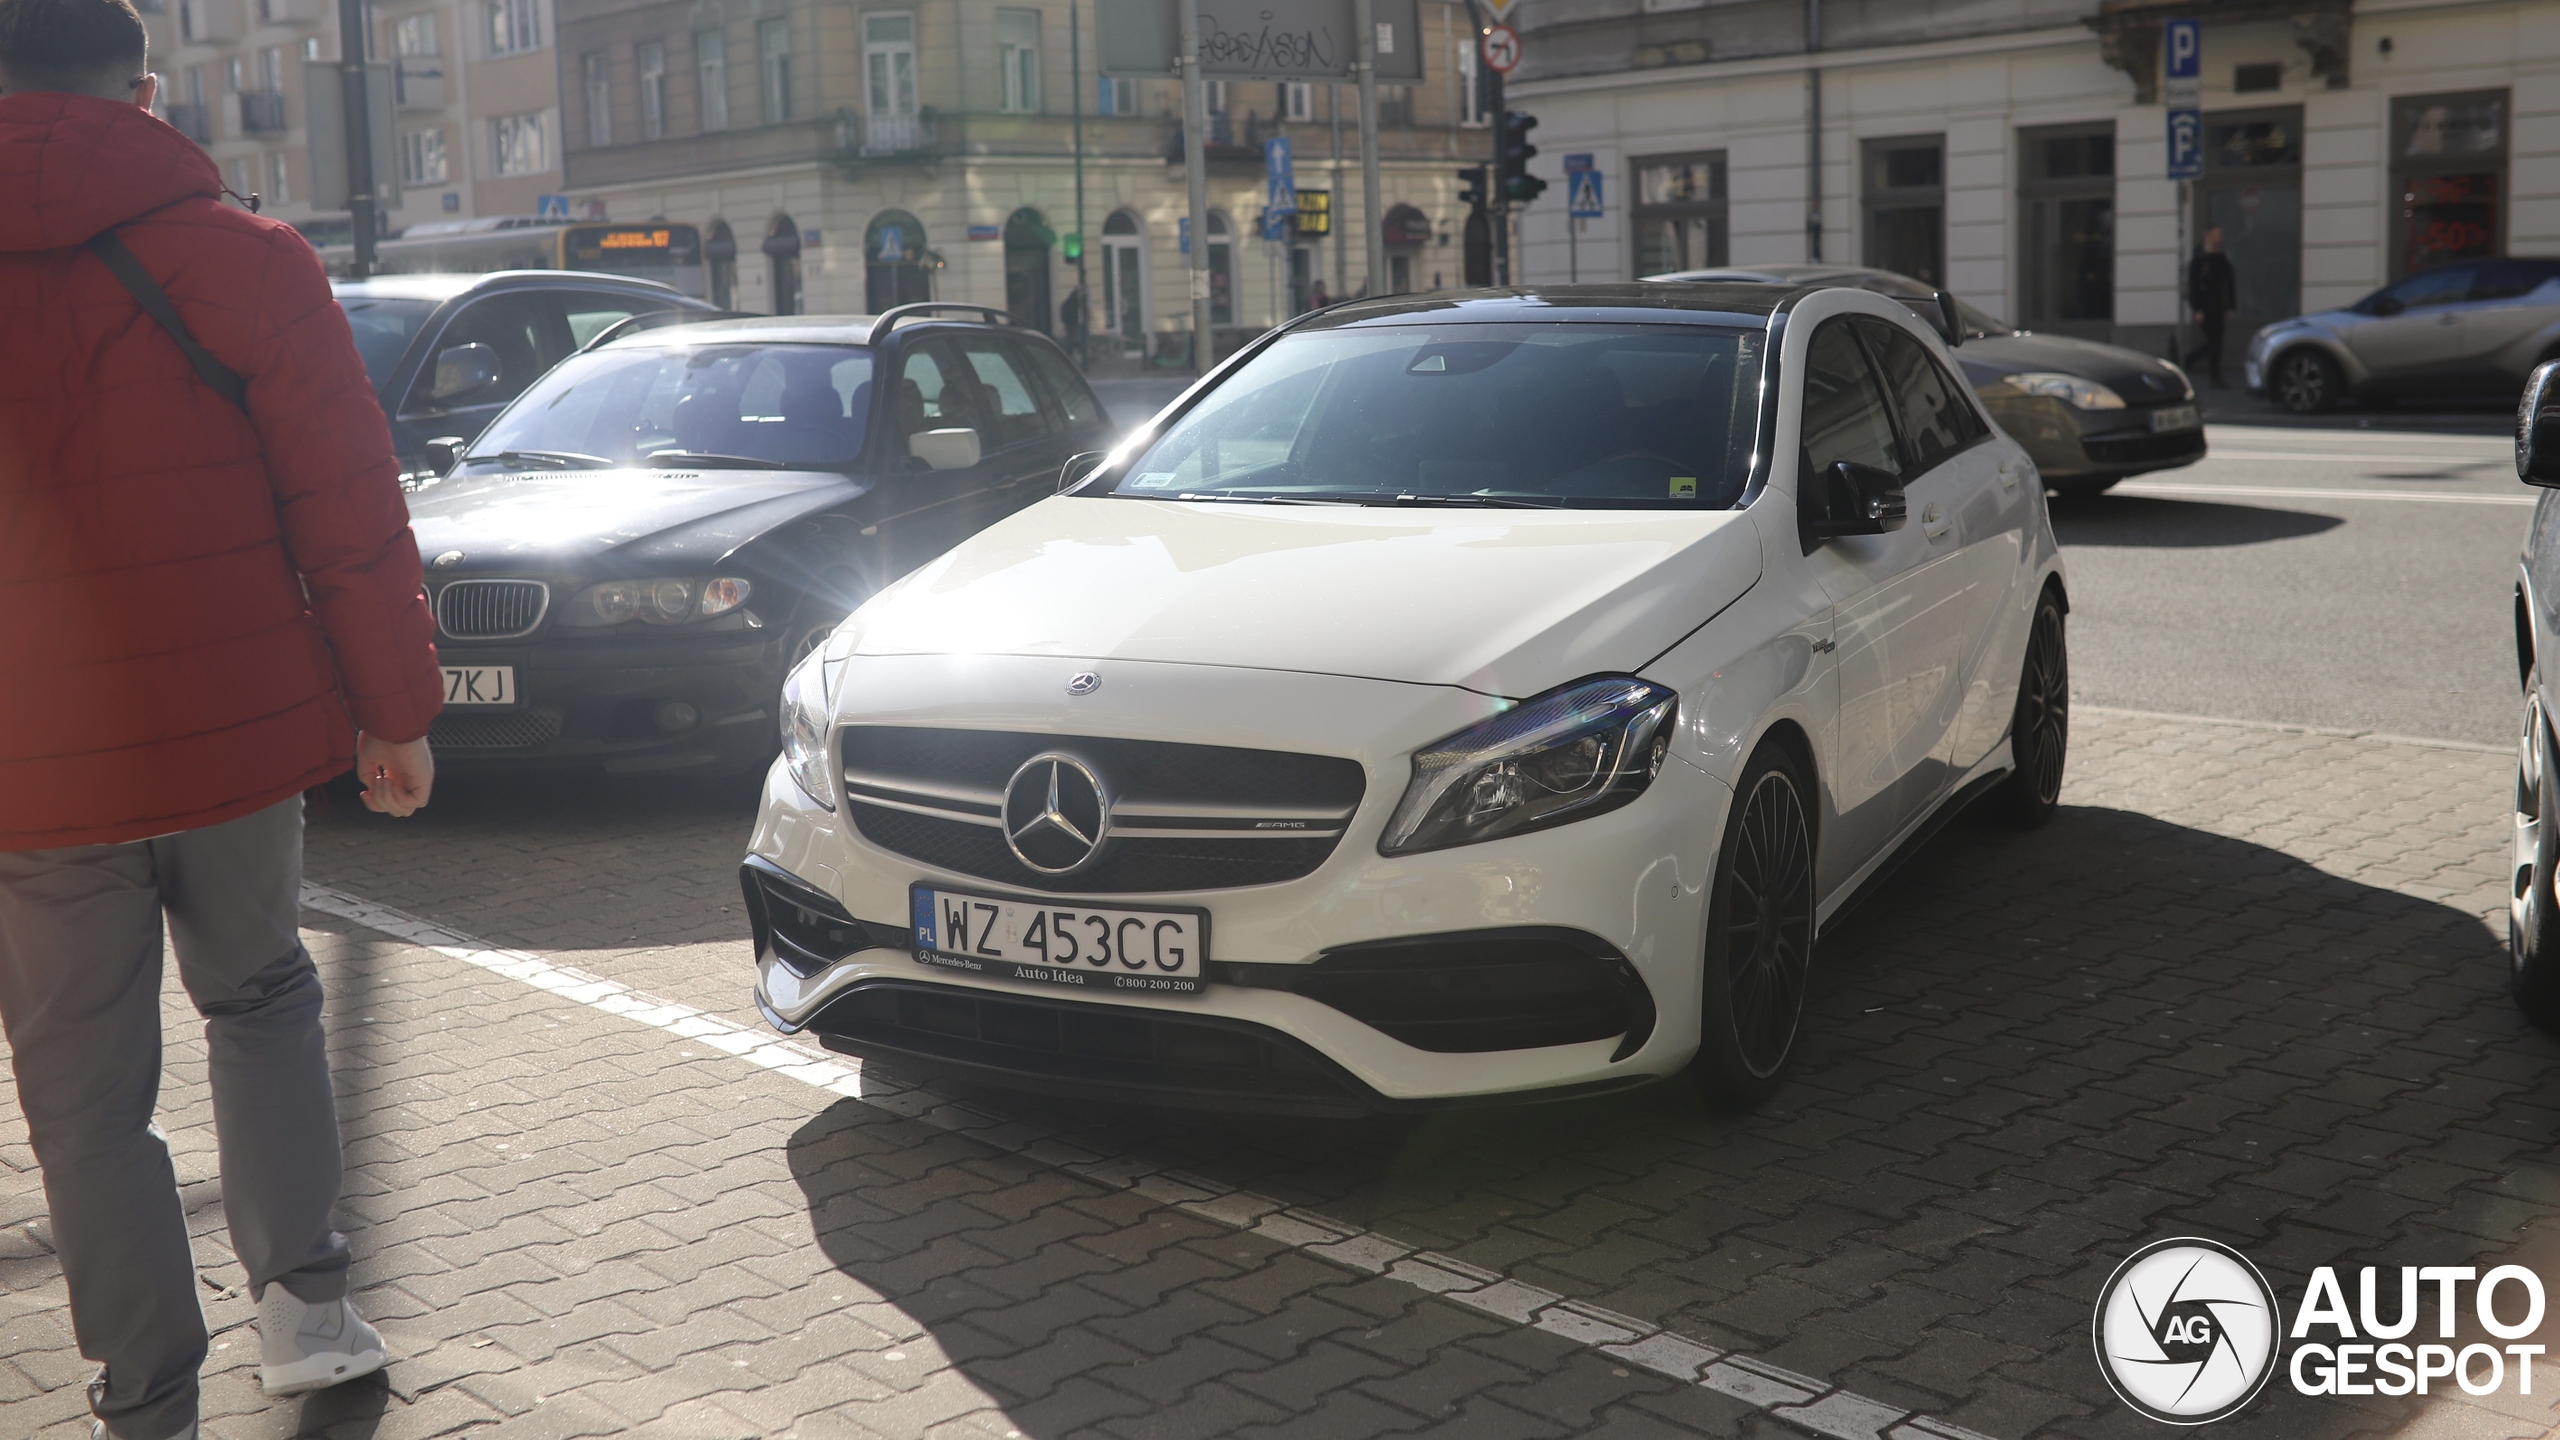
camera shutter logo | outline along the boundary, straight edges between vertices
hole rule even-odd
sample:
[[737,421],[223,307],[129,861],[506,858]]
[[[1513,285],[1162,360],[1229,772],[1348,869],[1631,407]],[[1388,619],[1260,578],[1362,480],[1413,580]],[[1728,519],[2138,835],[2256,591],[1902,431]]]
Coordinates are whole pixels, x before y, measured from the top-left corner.
[[2274,1291],[2250,1262],[2227,1246],[2201,1238],[2175,1238],[2148,1245],[2121,1263],[2101,1292],[2092,1328],[2098,1367],[2122,1399],[2145,1415],[2170,1424],[2198,1425],[2227,1417],[2250,1403],[2277,1367],[2282,1320]]

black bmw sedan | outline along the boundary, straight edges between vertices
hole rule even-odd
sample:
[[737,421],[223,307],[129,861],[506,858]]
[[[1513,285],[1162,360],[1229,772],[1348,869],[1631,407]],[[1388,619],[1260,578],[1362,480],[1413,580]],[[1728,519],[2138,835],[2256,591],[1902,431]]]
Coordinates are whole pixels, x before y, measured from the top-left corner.
[[1068,455],[1105,448],[1113,436],[1103,408],[1054,342],[1008,325],[956,318],[980,306],[907,306],[880,316],[731,319],[637,331],[572,356],[533,384],[409,500],[438,628],[447,704],[431,735],[441,763],[463,769],[575,765],[622,773],[739,770],[761,764],[776,746],[776,698],[786,670],[868,594],[1003,516],[1052,492]]

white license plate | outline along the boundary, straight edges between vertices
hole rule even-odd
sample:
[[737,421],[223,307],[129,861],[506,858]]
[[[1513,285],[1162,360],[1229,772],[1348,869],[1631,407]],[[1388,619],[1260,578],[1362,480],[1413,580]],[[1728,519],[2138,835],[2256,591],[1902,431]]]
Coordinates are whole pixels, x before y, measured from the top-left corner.
[[2150,428],[2154,433],[2199,427],[2200,421],[2198,409],[2193,405],[2182,405],[2155,410],[2150,417]]
[[973,894],[919,885],[910,889],[916,960],[923,964],[1060,987],[1176,994],[1198,994],[1204,970],[1207,913],[1200,910],[1123,909]]
[[446,706],[508,706],[520,703],[512,666],[442,666]]

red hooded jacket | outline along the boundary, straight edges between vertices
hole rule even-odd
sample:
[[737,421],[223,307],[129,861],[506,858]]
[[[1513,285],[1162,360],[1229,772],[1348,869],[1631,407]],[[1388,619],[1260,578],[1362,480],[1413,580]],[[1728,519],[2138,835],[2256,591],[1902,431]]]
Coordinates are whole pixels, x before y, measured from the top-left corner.
[[[135,105],[46,92],[0,97],[0,851],[121,842],[214,824],[258,810],[350,768],[355,727],[394,743],[423,736],[441,704],[433,634],[386,423],[316,254],[292,228],[220,204],[216,167],[193,142]],[[110,227],[160,283],[198,341],[248,381],[247,417],[200,381],[183,353],[84,244]]]

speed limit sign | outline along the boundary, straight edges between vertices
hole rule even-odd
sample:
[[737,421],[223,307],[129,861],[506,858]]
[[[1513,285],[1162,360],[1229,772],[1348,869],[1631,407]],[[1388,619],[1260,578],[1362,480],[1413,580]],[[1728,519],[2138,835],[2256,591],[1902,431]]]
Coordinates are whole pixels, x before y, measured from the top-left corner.
[[1481,50],[1484,61],[1494,72],[1506,74],[1513,70],[1520,61],[1521,43],[1518,33],[1506,24],[1496,23],[1486,31],[1481,42]]

